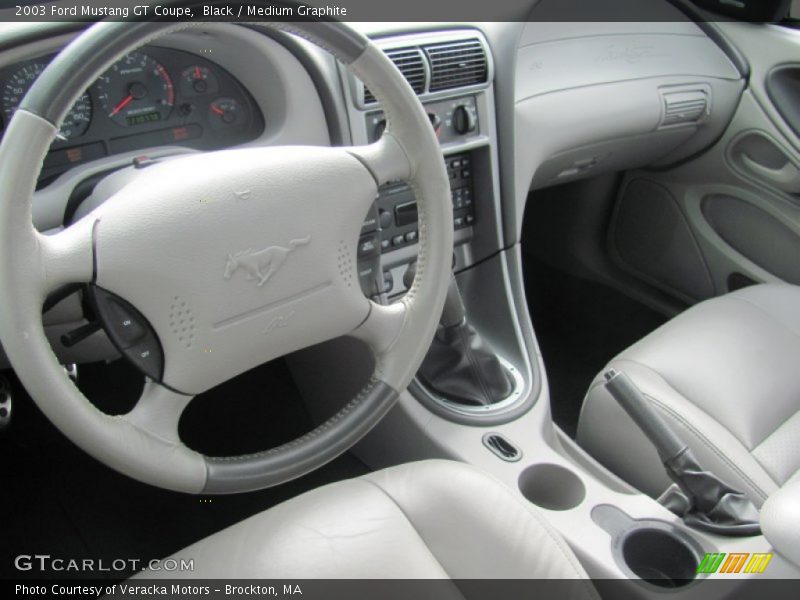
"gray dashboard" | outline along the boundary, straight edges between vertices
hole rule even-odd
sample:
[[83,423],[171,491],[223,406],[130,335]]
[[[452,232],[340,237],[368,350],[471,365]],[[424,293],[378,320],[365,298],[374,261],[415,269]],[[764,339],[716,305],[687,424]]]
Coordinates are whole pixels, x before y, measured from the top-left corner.
[[[745,82],[731,60],[697,25],[685,21],[668,23],[502,23],[352,24],[371,36],[387,52],[415,47],[424,55],[435,46],[475,39],[486,53],[486,80],[435,92],[428,79],[419,96],[425,107],[443,123],[442,150],[453,180],[457,272],[488,259],[516,243],[529,189],[616,170],[676,162],[701,150],[725,130]],[[333,143],[365,144],[375,138],[381,107],[364,102],[364,88],[330,56],[302,39],[231,24],[208,24],[159,39],[157,51],[203,59],[225,73],[251,105],[254,118],[247,139],[233,140],[230,145],[329,145]],[[42,231],[63,227],[71,197],[82,181],[130,166],[134,157],[143,153],[156,159],[204,149],[163,142],[103,156],[57,174],[34,195],[33,222]],[[403,292],[403,273],[416,256],[414,221],[391,223],[392,237],[371,237],[382,228],[369,229],[367,215],[361,247],[372,261],[368,275],[379,289],[369,290],[390,299]],[[66,363],[100,358],[109,350],[100,343],[73,350],[58,347],[60,333],[81,318],[80,303],[66,300],[44,315],[55,347]],[[0,51],[0,69],[53,54],[76,34],[55,27],[51,36],[40,35]],[[699,112],[687,121],[674,122],[667,122],[667,94],[692,107],[704,100]],[[467,106],[476,120],[473,130],[454,132],[454,111]],[[375,209],[375,222],[401,205],[385,196]],[[459,204],[467,193],[475,204]],[[358,268],[367,274],[366,259]]]
[[521,32],[516,67],[514,104],[515,140],[516,227],[520,225],[529,188],[536,189],[609,172],[649,166],[660,167],[680,162],[710,146],[724,131],[732,117],[746,82],[734,63],[697,24],[684,20],[655,23],[528,23]]

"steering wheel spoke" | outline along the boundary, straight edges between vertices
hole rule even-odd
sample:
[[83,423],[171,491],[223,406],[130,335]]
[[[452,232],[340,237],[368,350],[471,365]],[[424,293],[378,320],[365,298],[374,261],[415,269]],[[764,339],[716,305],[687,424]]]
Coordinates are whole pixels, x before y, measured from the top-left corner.
[[377,357],[388,351],[398,336],[405,323],[407,312],[407,304],[405,298],[399,302],[389,305],[383,305],[370,301],[370,311],[367,317],[350,335],[367,343]]
[[42,279],[40,284],[45,295],[61,286],[72,283],[87,283],[92,281],[94,273],[92,237],[93,220],[85,219],[55,234],[45,235],[37,233],[42,263]]
[[410,179],[412,174],[412,166],[409,157],[396,137],[388,129],[381,138],[372,144],[364,146],[355,146],[345,149],[352,155],[359,159],[371,173],[378,186],[395,181],[406,181]]
[[149,380],[145,385],[142,395],[133,409],[122,418],[136,428],[169,444],[182,445],[178,433],[178,423],[183,412],[194,396],[182,394],[171,390],[164,386]]

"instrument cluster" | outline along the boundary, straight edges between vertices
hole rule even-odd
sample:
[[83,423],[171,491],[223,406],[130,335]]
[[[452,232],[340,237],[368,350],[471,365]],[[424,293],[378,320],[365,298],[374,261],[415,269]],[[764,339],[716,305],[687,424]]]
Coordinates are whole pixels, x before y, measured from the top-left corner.
[[[169,48],[147,46],[123,57],[104,73],[75,103],[65,118],[45,162],[40,185],[45,184],[73,166],[109,155],[163,145],[177,145],[209,150],[240,144],[258,137],[264,131],[264,119],[250,93],[225,69],[201,56]],[[0,71],[0,126],[6,126],[28,91],[54,55],[5,66]]]

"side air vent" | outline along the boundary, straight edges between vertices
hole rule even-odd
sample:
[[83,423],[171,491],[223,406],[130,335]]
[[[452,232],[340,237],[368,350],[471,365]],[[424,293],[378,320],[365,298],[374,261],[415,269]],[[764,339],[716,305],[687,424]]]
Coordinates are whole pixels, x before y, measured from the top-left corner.
[[[421,93],[425,90],[426,74],[423,55],[419,48],[415,47],[391,49],[385,51],[390,60],[395,64],[417,94]],[[374,96],[365,86],[364,95],[364,103],[367,104],[377,102]]]
[[487,56],[484,47],[477,38],[422,46],[430,61],[431,71],[431,78],[429,90],[433,92],[483,83],[487,82],[488,72]]
[[669,126],[696,123],[707,114],[709,107],[708,96],[707,92],[701,89],[676,91],[666,93],[662,92],[663,112],[663,116],[661,126]]

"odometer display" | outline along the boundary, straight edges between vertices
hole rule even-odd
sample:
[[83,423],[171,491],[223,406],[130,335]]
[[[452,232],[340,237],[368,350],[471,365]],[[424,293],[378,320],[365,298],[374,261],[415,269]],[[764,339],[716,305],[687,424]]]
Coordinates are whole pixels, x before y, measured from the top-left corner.
[[157,112],[153,112],[149,113],[141,114],[126,117],[126,123],[128,126],[132,126],[144,124],[153,122],[157,122],[161,120],[161,115]]
[[[45,68],[45,62],[32,62],[21,67],[12,74],[2,88],[2,110],[8,122],[33,84]],[[92,105],[88,94],[84,93],[80,96],[66,116],[59,131],[58,137],[63,140],[73,139],[84,134],[88,128],[92,118]]]
[[98,96],[103,110],[109,118],[124,127],[134,126],[164,120],[169,116],[175,101],[175,91],[171,77],[164,67],[150,56],[142,52],[134,52],[125,56],[100,77],[97,83]]

